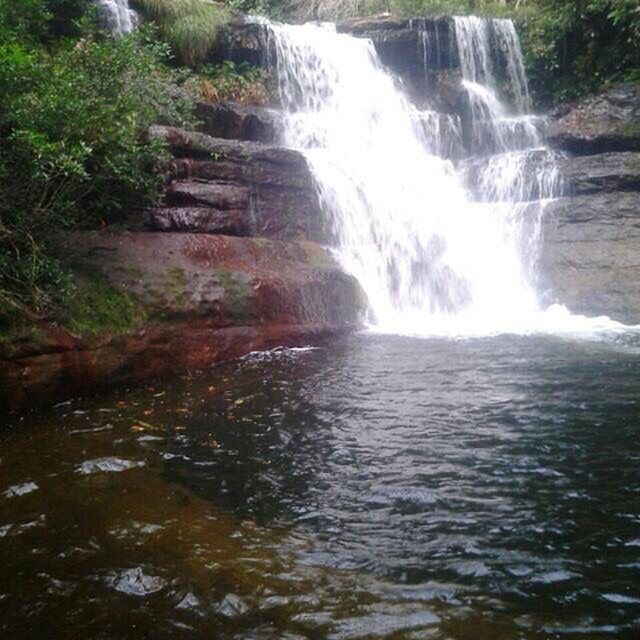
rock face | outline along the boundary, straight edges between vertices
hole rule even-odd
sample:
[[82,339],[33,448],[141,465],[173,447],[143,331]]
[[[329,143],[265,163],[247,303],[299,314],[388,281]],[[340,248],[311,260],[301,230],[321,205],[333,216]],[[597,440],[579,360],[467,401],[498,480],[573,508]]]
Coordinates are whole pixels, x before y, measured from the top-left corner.
[[149,211],[148,223],[153,230],[162,230],[216,233],[227,233],[231,235],[268,237],[274,239],[306,239],[322,241],[326,238],[325,226],[311,174],[304,156],[295,151],[256,143],[225,140],[169,127],[153,127],[150,135],[163,139],[168,145],[175,157],[169,168],[170,183],[166,195],[166,205]]
[[342,272],[324,248],[312,240],[323,240],[323,222],[308,166],[301,153],[257,143],[213,138],[203,133],[154,126],[149,135],[165,140],[175,157],[168,167],[165,205],[146,213],[149,231],[80,234],[71,238],[64,252],[78,282],[102,282],[141,309],[140,319],[123,331],[79,335],[47,322],[0,342],[0,410],[54,401],[116,384],[135,382],[189,368],[200,368],[259,349],[307,344],[358,328],[366,306],[365,297],[356,280]]
[[549,143],[566,154],[560,161],[563,178],[563,197],[549,204],[545,214],[540,265],[541,283],[547,302],[562,302],[575,312],[591,315],[606,315],[628,324],[640,324],[640,273],[638,255],[640,227],[640,91],[639,85],[619,85],[606,89],[575,104],[561,108],[548,127]]
[[566,107],[560,111],[560,117],[551,121],[548,131],[548,138],[553,147],[577,154],[595,154],[614,151],[640,151],[640,85],[631,85],[627,84],[606,88],[596,95],[587,97],[576,104]]
[[545,217],[541,262],[541,286],[547,302],[563,302],[574,312],[590,315],[605,315],[628,324],[640,323],[640,261],[637,256],[640,245],[640,192],[603,191],[556,200],[549,205]]
[[433,93],[439,72],[454,69],[458,65],[457,50],[452,41],[452,22],[450,18],[431,19],[427,18],[417,18],[376,17],[348,20],[337,25],[338,31],[371,40],[383,64],[394,73],[400,77],[413,97],[422,100]]

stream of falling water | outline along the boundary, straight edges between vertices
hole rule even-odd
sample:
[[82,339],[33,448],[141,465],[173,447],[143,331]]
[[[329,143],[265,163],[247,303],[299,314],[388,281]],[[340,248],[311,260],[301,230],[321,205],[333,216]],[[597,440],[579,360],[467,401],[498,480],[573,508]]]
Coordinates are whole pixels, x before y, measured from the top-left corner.
[[[471,151],[487,157],[479,170],[478,195],[473,198],[463,183],[462,171],[449,160],[462,132],[454,117],[415,109],[385,70],[371,41],[340,33],[330,24],[283,25],[265,24],[275,44],[280,95],[287,115],[283,141],[286,146],[303,150],[312,169],[323,209],[330,221],[333,247],[342,266],[359,280],[369,298],[369,326],[378,331],[419,335],[459,335],[541,331],[583,331],[621,326],[605,318],[588,319],[570,314],[564,307],[541,308],[536,291],[536,266],[544,205],[559,192],[559,172],[552,153],[544,149],[534,116],[528,115],[529,97],[518,37],[511,21],[455,17],[454,28],[471,118]],[[499,98],[494,60],[496,49],[505,58],[511,109]],[[544,157],[531,181],[528,159],[532,152]],[[523,202],[523,194],[535,184],[537,201]]]
[[96,0],[97,5],[100,18],[105,27],[114,35],[121,35],[129,33],[138,25],[138,15],[134,10],[130,8],[128,0]]

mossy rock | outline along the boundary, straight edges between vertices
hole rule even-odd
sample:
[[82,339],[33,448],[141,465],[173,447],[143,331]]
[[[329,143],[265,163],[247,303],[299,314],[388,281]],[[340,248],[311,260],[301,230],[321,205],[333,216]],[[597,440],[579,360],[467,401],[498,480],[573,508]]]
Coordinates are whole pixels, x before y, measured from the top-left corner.
[[121,291],[113,287],[105,278],[96,275],[91,277],[86,276],[78,281],[77,288],[61,312],[61,323],[73,333],[80,336],[93,336],[103,333],[118,335],[129,333],[142,324],[147,318],[146,308],[130,293]]

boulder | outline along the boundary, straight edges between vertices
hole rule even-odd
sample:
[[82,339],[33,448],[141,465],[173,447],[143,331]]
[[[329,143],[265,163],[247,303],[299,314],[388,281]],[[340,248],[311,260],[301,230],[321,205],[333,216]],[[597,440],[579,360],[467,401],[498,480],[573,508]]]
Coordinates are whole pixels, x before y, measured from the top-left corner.
[[251,142],[236,141],[213,138],[204,134],[167,127],[153,127],[150,134],[166,141],[175,158],[170,164],[168,172],[169,184],[166,190],[166,207],[155,208],[149,212],[147,221],[152,230],[220,233],[266,237],[276,239],[308,239],[322,242],[326,237],[325,225],[314,183],[307,161],[301,153],[288,149]]
[[303,345],[359,327],[365,299],[356,281],[341,271],[326,251],[314,243],[274,241],[209,235],[105,232],[73,236],[66,255],[78,278],[103,279],[116,291],[127,295],[146,311],[137,326],[121,334],[74,335],[55,325],[44,326],[0,346],[0,405],[18,408],[28,399],[30,405],[57,400],[116,384],[140,381],[185,369],[202,369],[224,359],[238,357],[250,351],[284,345]]
[[640,84],[621,84],[606,88],[594,96],[589,96],[570,106],[566,106],[557,112],[557,117],[551,120],[547,132],[548,141],[554,148],[568,151],[574,154],[585,155],[616,151],[640,151]]
[[210,62],[219,63],[227,60],[237,64],[246,63],[268,69],[275,60],[275,50],[264,25],[257,21],[241,16],[227,24],[219,31],[215,46],[209,54]]
[[268,143],[277,143],[281,126],[282,114],[275,110],[263,107],[251,106],[245,106],[233,103],[222,103],[214,104],[201,102],[196,105],[195,114],[199,121],[198,131],[216,138],[220,138]]
[[637,257],[640,244],[640,192],[608,192],[604,191],[556,200],[548,205],[544,219],[542,248],[540,261],[541,285],[546,302],[560,302],[567,305],[571,311],[588,315],[607,315],[616,320],[629,324],[640,324],[640,262]]

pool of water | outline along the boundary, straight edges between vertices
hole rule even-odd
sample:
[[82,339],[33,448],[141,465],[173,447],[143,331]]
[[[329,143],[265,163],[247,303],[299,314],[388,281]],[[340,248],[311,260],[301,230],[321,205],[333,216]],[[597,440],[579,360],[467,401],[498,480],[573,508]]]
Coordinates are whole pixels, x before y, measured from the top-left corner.
[[40,413],[10,418],[0,433],[0,635],[4,638],[131,638],[336,639],[369,638],[467,640],[640,638],[640,351],[635,337],[596,341],[543,337],[502,337],[468,340],[430,340],[361,334],[322,348],[259,353],[209,371],[97,398],[72,401]]

